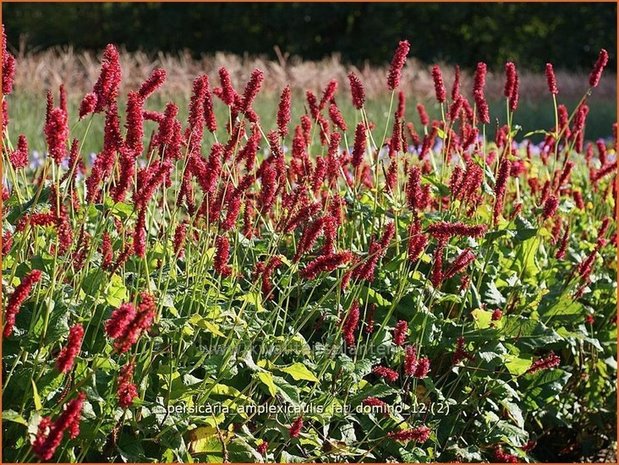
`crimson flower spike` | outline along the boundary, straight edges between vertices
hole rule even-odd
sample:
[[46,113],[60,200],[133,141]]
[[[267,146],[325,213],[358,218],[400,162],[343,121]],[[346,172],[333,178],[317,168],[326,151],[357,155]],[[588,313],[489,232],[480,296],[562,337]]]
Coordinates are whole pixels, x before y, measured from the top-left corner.
[[388,89],[393,91],[399,86],[401,78],[401,73],[405,63],[408,53],[410,49],[410,43],[406,40],[400,41],[392,60],[387,81],[387,85]]

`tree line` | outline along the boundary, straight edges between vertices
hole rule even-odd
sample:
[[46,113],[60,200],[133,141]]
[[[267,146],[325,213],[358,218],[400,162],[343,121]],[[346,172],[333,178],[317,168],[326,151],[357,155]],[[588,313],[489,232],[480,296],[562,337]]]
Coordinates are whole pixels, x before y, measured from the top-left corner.
[[615,67],[616,45],[616,4],[612,3],[454,3],[209,3],[197,4],[169,3],[37,4],[3,3],[3,17],[10,45],[18,48],[21,38],[29,51],[60,45],[71,45],[78,49],[100,50],[111,40],[131,50],[141,49],[147,52],[189,50],[196,55],[218,51],[266,55],[275,59],[275,45],[284,52],[307,59],[319,59],[337,51],[346,62],[358,64],[363,62],[382,63],[389,59],[398,41],[405,38],[412,42],[411,54],[424,62],[442,61],[472,68],[480,58],[497,70],[508,60],[516,62],[520,68],[542,69],[547,61],[555,62],[555,67],[571,70],[587,70],[594,61],[600,48],[606,48],[611,56],[611,67]]

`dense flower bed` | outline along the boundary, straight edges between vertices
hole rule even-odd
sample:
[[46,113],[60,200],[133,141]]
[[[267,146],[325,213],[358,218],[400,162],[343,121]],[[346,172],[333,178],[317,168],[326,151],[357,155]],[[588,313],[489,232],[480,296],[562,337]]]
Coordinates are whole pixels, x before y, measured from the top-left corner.
[[[398,88],[410,44],[400,42],[385,83],[393,105],[387,115],[367,114],[363,82],[351,72],[349,90],[328,82],[321,96],[308,91],[304,102],[294,100],[290,87],[282,89],[276,128],[263,127],[253,105],[264,75],[256,69],[240,92],[224,67],[217,76],[196,76],[186,123],[179,120],[176,102],[154,110],[148,100],[165,82],[166,72],[156,68],[139,88],[119,97],[122,72],[115,46],[105,48],[99,79],[83,100],[78,114],[68,114],[65,89],[49,93],[44,125],[48,154],[32,161],[26,138],[11,133],[10,106],[15,59],[3,49],[3,206],[2,253],[4,321],[3,356],[3,456],[6,461],[397,461],[528,461],[557,459],[570,446],[577,456],[607,448],[615,435],[616,319],[616,227],[612,220],[616,195],[616,125],[612,141],[586,142],[587,97],[597,85],[608,56],[603,50],[590,76],[589,89],[576,109],[557,104],[561,94],[551,64],[546,67],[550,98],[555,102],[555,127],[524,136],[513,122],[519,99],[518,71],[513,63],[506,63],[505,115],[490,115],[484,94],[486,66],[479,62],[470,100],[457,75],[448,92],[438,65],[432,72],[442,120],[430,121],[423,105],[412,106]],[[93,119],[105,119],[105,133],[100,152],[90,161],[81,149]],[[352,98],[356,113],[345,118],[336,102]],[[291,121],[291,105],[306,106],[300,121]],[[483,137],[489,124],[500,127],[494,142]],[[227,120],[216,119],[214,107],[226,106]],[[541,144],[526,139],[542,135]]]

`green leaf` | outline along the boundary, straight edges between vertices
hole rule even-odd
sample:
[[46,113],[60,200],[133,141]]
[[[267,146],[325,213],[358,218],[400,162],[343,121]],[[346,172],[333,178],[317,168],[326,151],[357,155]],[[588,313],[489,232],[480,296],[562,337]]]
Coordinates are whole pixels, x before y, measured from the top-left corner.
[[196,326],[209,332],[219,337],[224,337],[226,336],[222,333],[218,324],[214,322],[208,320],[204,318],[199,314],[196,313],[187,321],[190,326]]
[[517,356],[511,355],[504,355],[504,363],[509,372],[514,376],[518,376],[524,374],[530,367],[532,363],[531,358],[522,358]]
[[484,294],[484,298],[485,302],[491,305],[496,306],[502,306],[505,304],[506,300],[499,290],[494,282],[490,281],[487,285],[487,288]]
[[532,278],[535,279],[540,271],[536,261],[536,256],[542,240],[538,237],[533,237],[528,239],[517,249],[516,260],[517,269],[522,275],[525,281]]
[[519,428],[524,428],[524,423],[525,425],[524,419],[521,408],[517,404],[506,399],[501,399],[500,403],[506,410]]
[[514,223],[516,227],[516,231],[515,240],[518,242],[523,242],[536,236],[539,230],[533,226],[530,222],[521,216],[517,216],[514,220]]
[[582,315],[584,312],[584,308],[582,304],[574,300],[567,294],[563,294],[558,301],[555,296],[551,295],[548,296],[554,298],[554,304],[544,309],[540,309],[540,314],[544,319],[551,318],[559,318],[568,319],[577,315]]
[[261,383],[265,385],[273,398],[277,393],[277,388],[274,382],[274,379],[272,373],[265,371],[261,371],[256,374]]
[[96,268],[91,271],[85,278],[82,285],[82,288],[85,293],[92,296],[96,295],[97,293],[104,283],[106,278],[105,272],[101,268]]
[[238,297],[240,301],[245,302],[255,307],[257,312],[261,312],[266,311],[261,302],[262,298],[258,292],[251,292]]
[[387,307],[391,306],[391,303],[375,290],[367,286],[363,286],[361,290],[361,294],[362,298],[370,303],[373,303],[380,307]]
[[313,373],[302,363],[299,362],[285,368],[280,368],[279,370],[289,374],[296,380],[305,380],[315,382],[319,381]]
[[39,395],[37,387],[34,380],[32,379],[31,379],[33,390],[33,398],[35,406],[36,411],[41,411],[43,407],[42,404],[41,399]]
[[103,207],[110,210],[111,214],[121,219],[121,220],[125,220],[131,216],[134,210],[132,206],[126,203],[122,202],[116,202],[110,197],[106,197],[104,205],[97,205],[98,209],[103,211]]
[[128,292],[125,286],[122,278],[116,274],[113,274],[110,280],[110,283],[106,291],[106,301],[111,307],[117,308],[126,300],[128,296]]
[[13,410],[7,410],[2,412],[2,420],[4,421],[8,421],[20,424],[28,427],[28,423],[20,414]]
[[471,312],[474,320],[476,328],[481,329],[485,329],[491,326],[492,318],[492,312],[484,310],[478,308]]

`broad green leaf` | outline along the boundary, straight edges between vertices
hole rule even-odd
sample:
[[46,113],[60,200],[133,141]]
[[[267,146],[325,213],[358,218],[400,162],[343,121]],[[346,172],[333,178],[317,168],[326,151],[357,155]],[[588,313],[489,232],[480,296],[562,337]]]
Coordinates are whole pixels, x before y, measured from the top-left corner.
[[523,358],[511,355],[506,355],[504,358],[505,362],[505,366],[512,375],[517,376],[524,374],[530,367],[533,361],[529,358]]
[[492,318],[492,312],[484,310],[477,308],[471,312],[474,320],[476,328],[481,329],[485,329],[491,326]]
[[380,307],[387,307],[391,305],[391,303],[375,290],[367,286],[363,286],[361,292],[362,297],[370,303],[374,303]]
[[110,282],[107,288],[106,293],[106,302],[111,306],[115,308],[119,307],[128,297],[128,292],[125,286],[122,278],[116,274],[115,274],[110,278]]
[[266,386],[270,394],[274,397],[277,393],[277,388],[274,382],[272,373],[265,371],[261,371],[256,374],[261,383]]
[[280,368],[279,370],[289,374],[296,380],[305,380],[315,382],[319,381],[313,373],[302,363],[299,362],[285,368]]
[[218,430],[214,427],[208,426],[203,426],[190,431],[189,434],[189,449],[192,454],[206,454],[207,458],[209,462],[219,463],[223,463],[223,448],[222,441],[227,445],[230,441],[233,436],[234,438],[234,433],[224,430]]
[[28,423],[20,414],[13,410],[7,410],[2,412],[2,417],[3,421],[8,421],[20,424],[28,427]]
[[542,240],[538,237],[533,237],[523,242],[517,250],[516,259],[517,270],[521,274],[525,281],[528,280],[530,281],[535,280],[540,270],[537,264],[536,256]]
[[195,313],[188,321],[191,326],[195,326],[199,328],[203,329],[219,337],[225,337],[225,335],[221,332],[218,324],[214,322],[208,320],[204,318],[199,314]]
[[257,312],[261,312],[266,311],[261,302],[262,298],[258,292],[249,292],[238,297],[240,301],[248,303],[256,308]]

